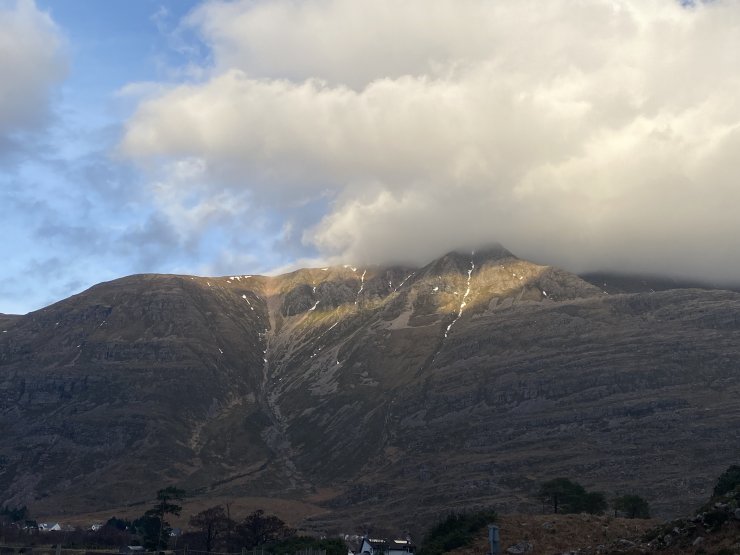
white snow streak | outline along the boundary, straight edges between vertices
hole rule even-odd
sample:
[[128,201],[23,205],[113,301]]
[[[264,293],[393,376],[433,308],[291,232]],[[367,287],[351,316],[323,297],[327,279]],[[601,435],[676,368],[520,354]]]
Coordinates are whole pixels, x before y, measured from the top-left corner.
[[450,331],[454,324],[458,321],[461,316],[466,305],[466,300],[470,292],[471,277],[474,270],[475,266],[473,258],[474,252],[471,255],[471,266],[468,271],[467,284],[467,288],[463,296],[461,304],[458,313],[456,317],[448,326],[443,337],[447,338]]
[[404,284],[406,281],[414,275],[414,273],[412,273],[402,280],[402,281],[394,290],[394,292],[398,291]]
[[248,304],[249,305],[251,310],[253,311],[254,309],[249,300],[245,294],[243,294],[242,297]]
[[[364,283],[366,272],[366,270],[364,270],[361,277],[361,286],[357,294],[357,299],[356,297],[355,305],[357,305],[359,301],[359,297],[362,292],[364,289]],[[352,271],[355,271],[354,267]]]
[[320,302],[321,301],[316,301],[312,308],[308,310],[310,311],[314,311]]

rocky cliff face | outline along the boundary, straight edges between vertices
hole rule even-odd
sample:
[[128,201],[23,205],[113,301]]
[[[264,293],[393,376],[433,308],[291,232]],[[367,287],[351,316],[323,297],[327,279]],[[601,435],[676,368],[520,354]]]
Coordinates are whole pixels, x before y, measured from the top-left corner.
[[162,485],[177,484],[202,497],[268,496],[301,500],[321,490],[328,513],[310,525],[324,528],[372,522],[407,526],[452,507],[492,504],[509,511],[528,507],[539,481],[563,475],[605,492],[638,492],[662,513],[680,513],[686,504],[705,498],[711,481],[740,452],[740,377],[738,370],[740,295],[732,292],[686,289],[613,296],[569,273],[520,260],[499,246],[483,252],[449,254],[422,268],[334,267],[302,270],[278,277],[234,276],[217,278],[147,275],[119,279],[25,316],[0,319],[0,503],[28,503],[40,513],[80,512],[141,502]]

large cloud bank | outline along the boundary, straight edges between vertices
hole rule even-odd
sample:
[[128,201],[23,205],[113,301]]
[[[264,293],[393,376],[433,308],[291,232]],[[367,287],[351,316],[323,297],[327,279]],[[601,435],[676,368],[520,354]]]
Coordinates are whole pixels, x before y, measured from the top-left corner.
[[38,130],[48,122],[50,100],[55,87],[66,74],[66,62],[63,52],[63,43],[57,28],[49,16],[38,9],[32,0],[20,0],[16,1],[0,0],[0,154],[13,145],[17,146],[21,136]]
[[[166,87],[142,102],[128,124],[121,151],[151,170],[156,193],[164,209],[182,225],[195,226],[222,213],[246,228],[262,212],[284,219],[283,236],[317,249],[321,256],[361,262],[426,261],[448,249],[499,241],[522,256],[579,270],[606,268],[660,272],[738,281],[740,268],[740,2],[728,0],[685,6],[673,0],[520,0],[500,3],[483,0],[253,1],[207,3],[187,18],[209,47],[212,61],[200,81]],[[325,208],[312,219],[297,217],[301,206],[317,202]]]

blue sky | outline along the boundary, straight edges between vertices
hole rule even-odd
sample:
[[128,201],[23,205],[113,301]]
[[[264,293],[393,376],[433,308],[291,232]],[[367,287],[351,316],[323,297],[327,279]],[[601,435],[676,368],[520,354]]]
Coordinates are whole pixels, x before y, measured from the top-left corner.
[[[113,0],[102,2],[86,0],[40,0],[34,5],[53,19],[62,42],[60,50],[67,75],[50,90],[48,119],[42,128],[25,137],[0,168],[0,230],[6,239],[1,249],[4,262],[0,271],[0,313],[22,313],[42,307],[101,281],[139,272],[170,272],[227,271],[212,254],[234,238],[225,237],[217,222],[198,232],[198,237],[181,237],[174,234],[148,198],[146,178],[129,161],[121,159],[116,152],[123,124],[136,107],[136,95],[127,95],[124,88],[139,83],[166,83],[181,79],[180,70],[189,63],[207,64],[205,48],[187,31],[178,28],[181,20],[197,3],[193,1]],[[265,271],[282,263],[282,258],[264,250],[264,244],[240,237],[242,247],[256,254],[254,268]],[[14,8],[13,1],[3,6]]]
[[425,262],[449,250],[499,241],[522,257],[579,271],[602,269],[669,274],[732,283],[740,282],[739,166],[736,161],[740,140],[740,3],[734,0],[689,3],[672,0],[595,0],[575,5],[567,0],[492,2],[485,0],[301,0],[0,0],[0,307],[0,312],[25,314],[100,282],[133,273],[155,272],[215,275],[270,272],[307,264]]

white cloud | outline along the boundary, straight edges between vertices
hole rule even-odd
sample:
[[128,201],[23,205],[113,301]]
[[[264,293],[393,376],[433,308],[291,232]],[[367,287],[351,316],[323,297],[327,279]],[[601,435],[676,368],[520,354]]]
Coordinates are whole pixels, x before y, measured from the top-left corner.
[[174,169],[166,177],[169,204],[185,204],[200,194],[204,214],[237,198],[245,214],[260,209],[288,213],[302,202],[321,197],[332,199],[323,218],[302,228],[304,240],[324,254],[358,261],[427,260],[446,249],[497,240],[524,256],[547,260],[578,270],[611,267],[735,279],[740,275],[738,207],[740,167],[736,160],[740,138],[740,2],[719,0],[688,9],[671,0],[516,1],[432,0],[341,2],[337,0],[207,3],[188,18],[212,48],[213,64],[205,81],[170,88],[141,103],[127,128],[121,151],[142,163],[170,167],[198,159],[204,174],[184,187]]
[[32,0],[20,0],[14,1],[0,0],[0,141],[9,141],[14,134],[38,130],[47,122],[49,115],[49,104],[54,88],[66,75],[66,61],[63,51],[63,41],[57,28],[49,15],[39,10]]

